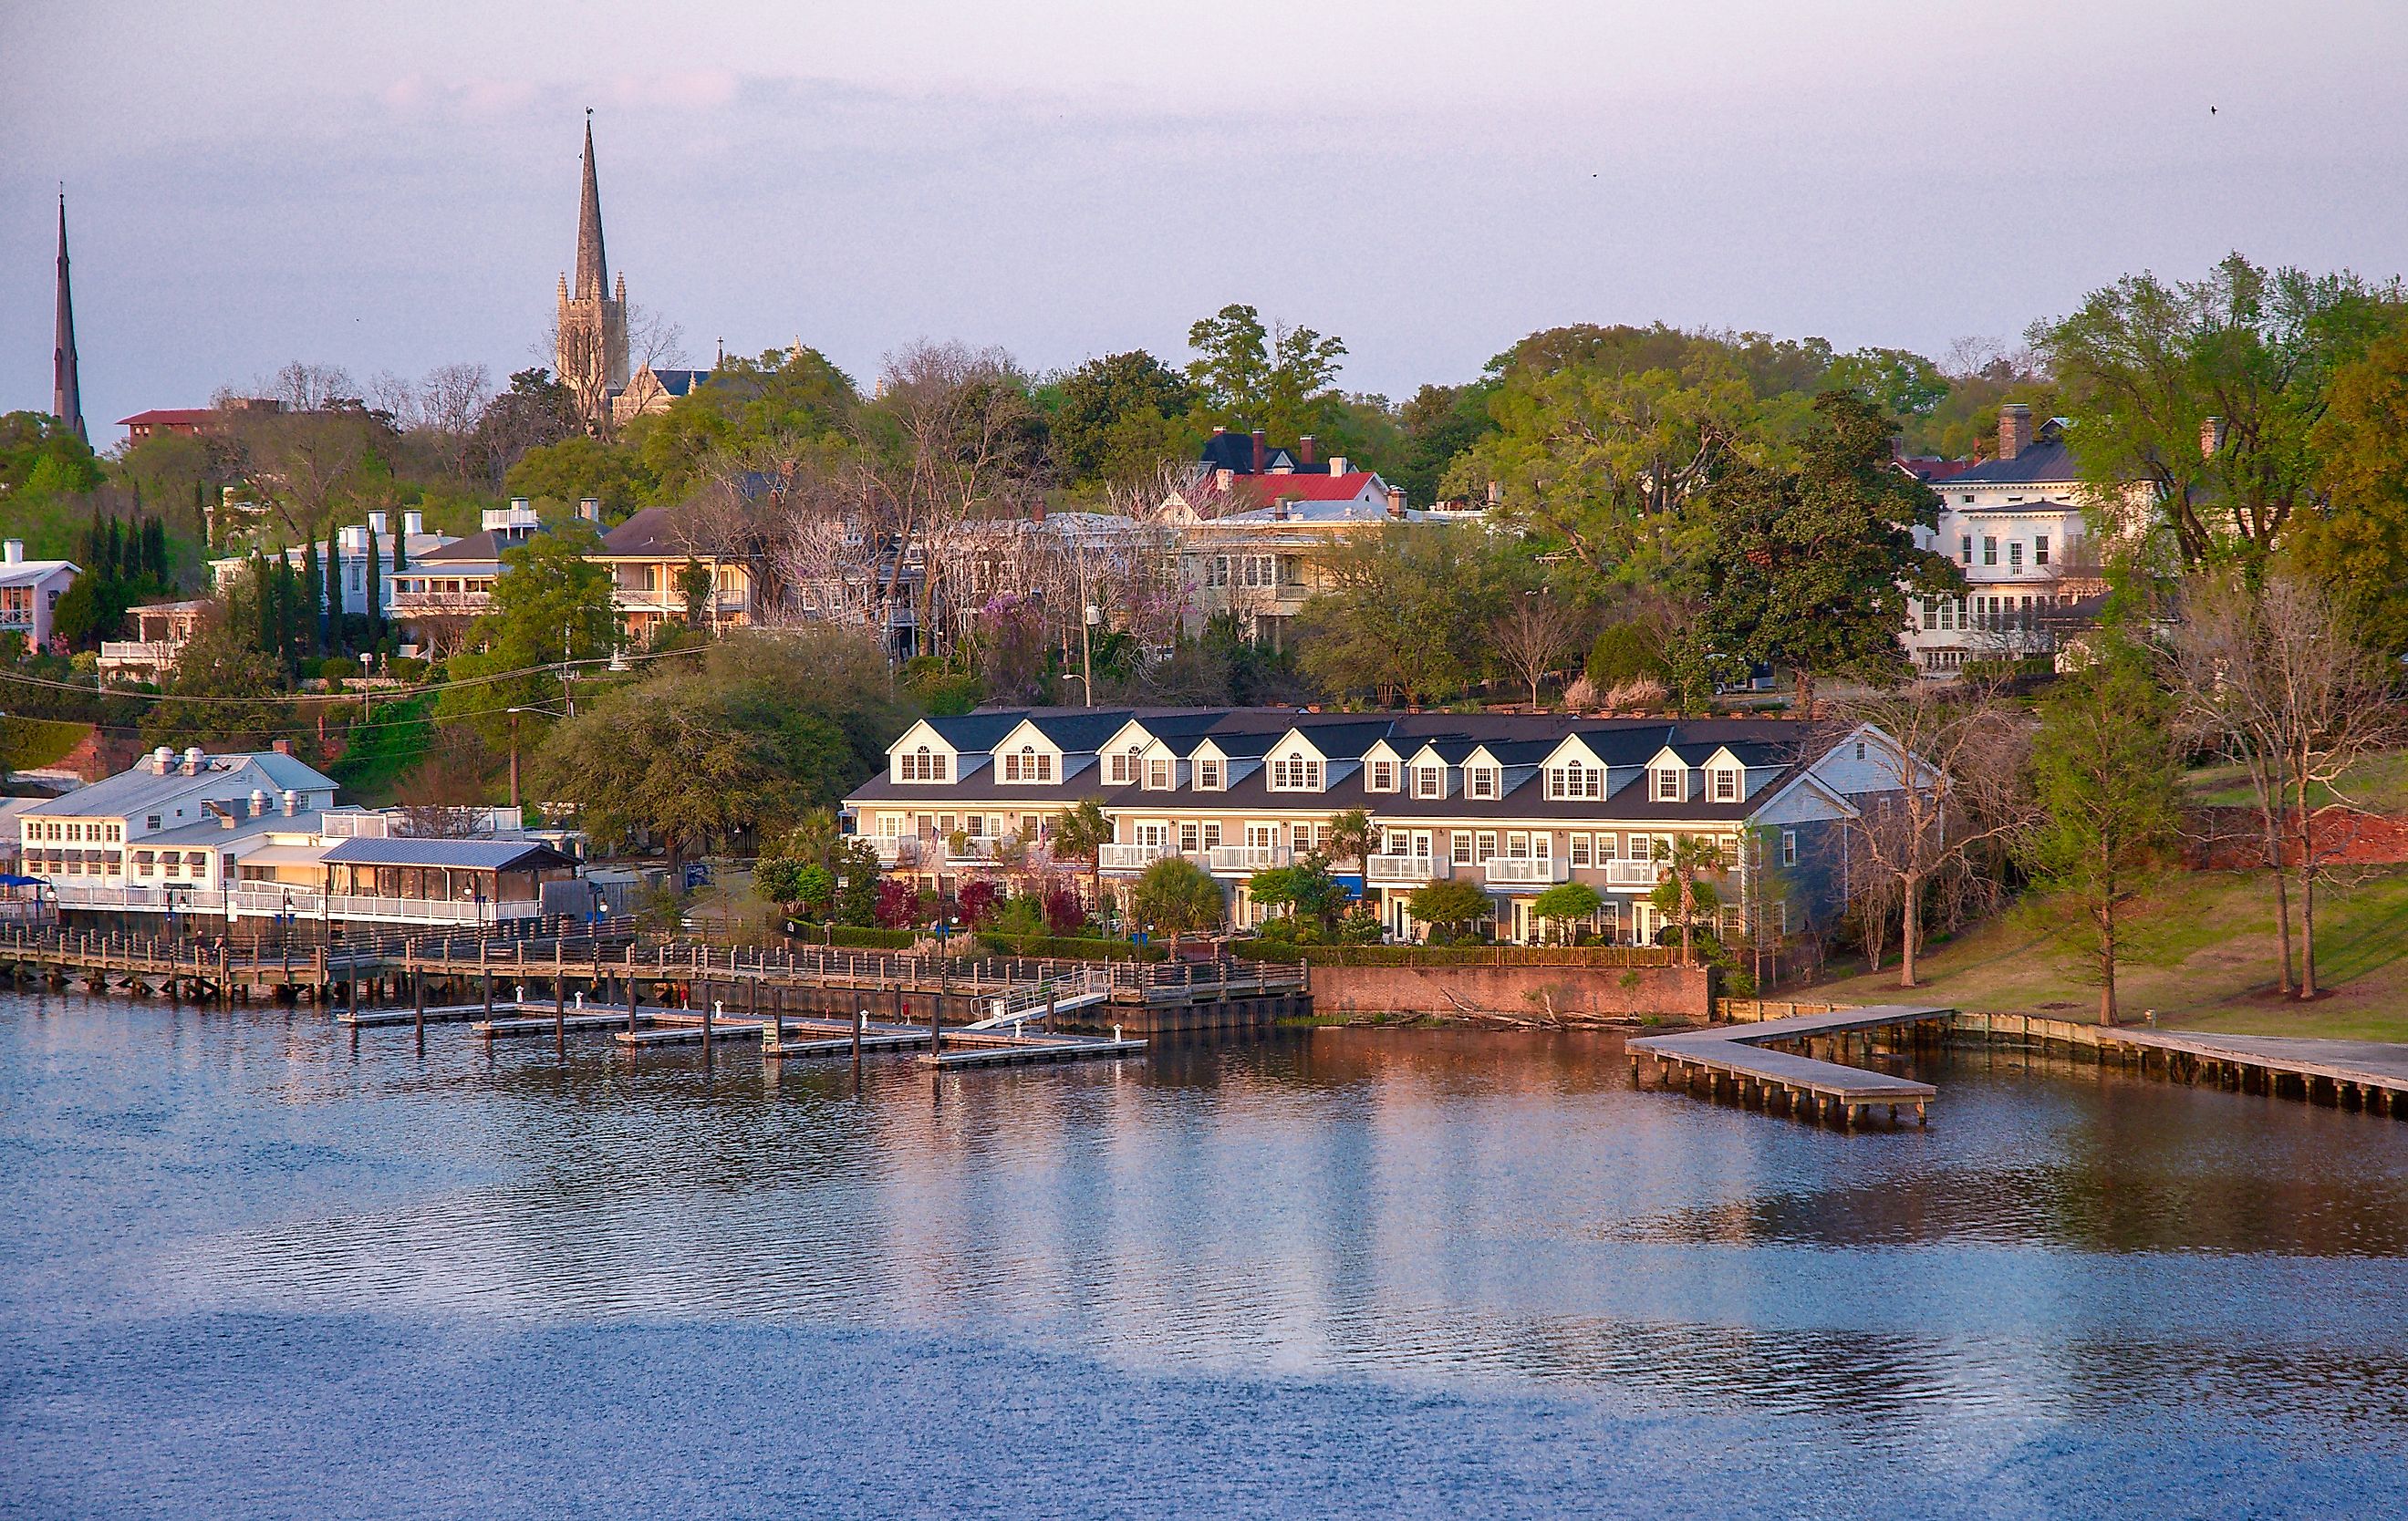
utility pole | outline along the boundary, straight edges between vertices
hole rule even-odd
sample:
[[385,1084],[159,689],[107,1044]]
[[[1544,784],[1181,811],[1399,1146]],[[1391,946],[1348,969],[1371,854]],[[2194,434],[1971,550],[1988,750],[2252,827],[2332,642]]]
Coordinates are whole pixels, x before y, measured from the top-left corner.
[[1083,706],[1094,707],[1093,691],[1092,640],[1094,628],[1100,619],[1100,611],[1091,600],[1088,585],[1085,544],[1082,539],[1079,545],[1077,556],[1082,609],[1082,678]]
[[507,710],[510,732],[509,768],[509,804],[514,810],[520,806],[518,720],[519,709],[514,706]]

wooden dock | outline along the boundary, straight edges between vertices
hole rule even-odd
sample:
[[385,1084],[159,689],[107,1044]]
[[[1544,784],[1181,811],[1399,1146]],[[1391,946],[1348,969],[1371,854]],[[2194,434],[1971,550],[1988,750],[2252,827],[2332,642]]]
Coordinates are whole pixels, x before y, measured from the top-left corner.
[[2232,1090],[2292,1097],[2408,1119],[2408,1046],[2387,1043],[2159,1030],[2146,1025],[2112,1027],[2020,1015],[1959,1014],[1954,1029],[1984,1039],[2063,1046],[2071,1055],[2089,1054],[2101,1062],[2114,1060],[2143,1073],[2191,1085],[2209,1084]]
[[[1728,1097],[1743,1104],[1822,1120],[1835,1118],[1851,1130],[1876,1105],[1884,1106],[1894,1122],[1901,1106],[1911,1104],[1919,1123],[1928,1122],[1928,1104],[1938,1096],[1933,1085],[1817,1058],[1810,1053],[1818,1042],[1842,1057],[1853,1045],[1870,1047],[1875,1033],[1945,1029],[1957,1017],[1955,1009],[1918,1005],[1880,1005],[1631,1039],[1627,1044],[1635,1077],[1641,1074],[1642,1058],[1652,1058],[1668,1085],[1676,1078],[1693,1092],[1702,1085],[1706,1098]],[[1778,1048],[1792,1045],[1808,1047],[1806,1054]]]

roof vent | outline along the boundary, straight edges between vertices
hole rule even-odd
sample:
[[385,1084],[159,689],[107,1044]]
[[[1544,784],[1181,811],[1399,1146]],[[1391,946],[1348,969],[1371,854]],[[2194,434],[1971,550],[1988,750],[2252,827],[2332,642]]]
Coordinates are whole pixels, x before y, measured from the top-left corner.
[[186,775],[200,775],[205,768],[206,753],[200,746],[187,747],[183,754],[183,761]]
[[249,813],[251,817],[265,817],[268,808],[268,795],[265,789],[254,788],[251,792],[249,798]]
[[287,817],[296,817],[299,811],[300,795],[296,789],[287,789],[281,793],[282,813]]
[[161,746],[151,755],[151,768],[154,774],[163,776],[170,774],[175,765],[175,752],[170,746]]

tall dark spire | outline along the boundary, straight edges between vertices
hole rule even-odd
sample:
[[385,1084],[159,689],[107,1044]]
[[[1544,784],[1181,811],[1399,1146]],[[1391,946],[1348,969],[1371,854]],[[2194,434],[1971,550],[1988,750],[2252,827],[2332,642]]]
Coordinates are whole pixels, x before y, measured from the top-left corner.
[[610,295],[604,246],[590,108],[586,123],[577,263],[572,296],[580,300],[607,300]]
[[63,191],[59,202],[59,230],[56,266],[56,296],[54,354],[54,386],[52,413],[80,439],[88,439],[80,407],[79,384],[70,288],[69,261]]

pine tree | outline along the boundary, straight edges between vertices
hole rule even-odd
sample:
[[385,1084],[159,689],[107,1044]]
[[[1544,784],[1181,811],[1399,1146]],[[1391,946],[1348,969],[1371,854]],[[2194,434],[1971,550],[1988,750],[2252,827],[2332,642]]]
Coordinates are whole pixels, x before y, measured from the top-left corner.
[[323,564],[325,580],[327,635],[326,652],[331,655],[341,655],[347,647],[342,580],[342,564],[337,530],[330,524]]

